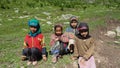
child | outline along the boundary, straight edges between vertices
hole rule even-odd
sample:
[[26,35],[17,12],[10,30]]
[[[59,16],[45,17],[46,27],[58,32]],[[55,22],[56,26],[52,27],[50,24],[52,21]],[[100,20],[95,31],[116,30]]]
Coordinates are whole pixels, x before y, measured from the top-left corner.
[[72,58],[73,60],[78,57],[79,57],[78,62],[80,68],[96,68],[95,61],[93,56],[94,48],[95,48],[95,44],[93,39],[89,34],[89,28],[87,24],[85,23],[80,23],[80,24],[77,29],[79,32],[80,33],[76,34],[75,39],[75,44],[74,53]]
[[[77,17],[73,16],[70,18],[70,27],[66,28],[66,32],[75,34],[77,31],[76,30],[78,29],[76,29],[78,25],[78,21]],[[74,51],[74,40],[69,38],[69,41],[68,48],[70,51],[70,53],[73,53]]]
[[24,46],[22,60],[25,60],[25,58],[28,58],[29,61],[28,61],[27,65],[31,65],[29,64],[33,63],[31,64],[36,65],[37,64],[37,60],[41,58],[43,58],[44,62],[45,61],[47,60],[46,53],[47,53],[46,50],[44,41],[44,37],[42,33],[41,34],[40,24],[39,26],[39,21],[35,19],[31,19],[28,23],[28,25],[30,29],[30,30],[29,34],[27,34],[24,40]]
[[70,19],[70,27],[66,28],[66,32],[70,32],[75,34],[78,23],[78,21],[76,17],[74,16],[73,15]]
[[66,34],[64,33],[63,35],[63,29],[62,25],[58,25],[60,24],[56,25],[55,24],[54,29],[55,33],[51,35],[51,39],[50,43],[51,47],[51,52],[53,55],[52,62],[55,63],[57,62],[58,56],[60,56],[66,51],[67,51],[66,47],[67,49],[68,39],[68,38]]

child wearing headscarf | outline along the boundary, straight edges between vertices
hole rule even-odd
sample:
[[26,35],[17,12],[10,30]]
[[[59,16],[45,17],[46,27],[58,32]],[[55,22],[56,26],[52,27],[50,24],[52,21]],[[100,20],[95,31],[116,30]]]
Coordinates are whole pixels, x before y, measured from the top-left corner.
[[73,16],[70,18],[70,26],[66,28],[66,32],[70,32],[74,34],[75,34],[76,30],[77,27],[79,23],[77,17]]
[[42,33],[41,34],[41,29],[39,23],[40,22],[36,19],[33,19],[29,20],[28,24],[30,31],[25,37],[24,42],[24,46],[22,54],[23,56],[22,55],[22,60],[28,59],[27,65],[30,65],[32,63],[34,65],[36,65],[38,60],[41,58],[45,61],[47,60],[46,53],[47,53],[46,50],[45,46],[44,37]]
[[53,56],[52,61],[54,63],[56,63],[58,59],[58,57],[62,55],[66,52],[67,52],[67,48],[68,42],[69,41],[68,37],[66,33],[63,33],[63,29],[62,25],[58,24],[54,26],[54,31],[55,33],[51,35],[50,46],[51,44],[51,52]]
[[[66,32],[71,33],[73,33],[75,36],[75,32],[76,34],[78,23],[79,25],[78,18],[76,16],[72,16],[70,19],[70,26],[66,28]],[[69,39],[68,50],[69,48],[71,54],[72,53],[74,52],[74,40],[70,38]]]
[[85,23],[80,23],[80,24],[77,28],[77,29],[79,33],[75,34],[76,35],[74,41],[75,39],[75,44],[74,53],[72,58],[73,60],[77,58],[78,56],[78,63],[80,68],[96,68],[94,57],[93,58],[95,45],[94,39],[89,35],[89,28],[87,24]]

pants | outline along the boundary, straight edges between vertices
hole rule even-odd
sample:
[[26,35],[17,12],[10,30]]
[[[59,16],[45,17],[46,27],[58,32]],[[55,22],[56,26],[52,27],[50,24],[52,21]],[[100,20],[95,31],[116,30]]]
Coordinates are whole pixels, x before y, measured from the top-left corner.
[[42,58],[42,55],[46,55],[47,54],[46,49],[47,48],[43,48],[41,53],[40,50],[37,48],[27,48],[23,49],[23,50],[22,54],[27,57],[29,61],[34,61],[38,60]]

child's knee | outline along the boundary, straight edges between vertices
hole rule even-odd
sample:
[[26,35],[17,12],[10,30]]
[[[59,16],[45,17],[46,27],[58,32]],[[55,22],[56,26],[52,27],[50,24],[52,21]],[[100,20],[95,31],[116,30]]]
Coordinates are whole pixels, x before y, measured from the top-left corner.
[[25,55],[30,51],[30,48],[25,48],[24,50],[23,48],[22,54]]

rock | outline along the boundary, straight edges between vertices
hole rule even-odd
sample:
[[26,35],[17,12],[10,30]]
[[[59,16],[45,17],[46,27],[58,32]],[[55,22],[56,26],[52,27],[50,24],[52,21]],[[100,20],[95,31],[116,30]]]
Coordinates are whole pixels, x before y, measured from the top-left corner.
[[47,24],[51,25],[52,23],[49,21],[45,23],[47,23]]
[[71,14],[62,14],[60,18],[60,20],[65,20],[70,19],[71,16],[75,16]]
[[23,66],[19,67],[22,68],[26,68]]
[[101,62],[99,58],[97,61],[99,64]]
[[118,41],[113,41],[115,42],[113,43],[120,44],[120,42]]
[[51,13],[45,12],[42,13],[49,16]]
[[120,36],[120,27],[119,25],[116,29],[117,36]]
[[104,41],[100,40],[101,43],[104,43],[102,42]]
[[65,26],[66,25],[70,24],[70,22],[64,22]]
[[15,12],[14,10],[15,13],[19,13],[19,8],[14,8]]
[[49,16],[46,18],[50,20],[51,18],[51,16]]
[[116,37],[116,33],[113,31],[107,31],[107,33],[105,35],[111,38],[112,38]]
[[19,10],[16,10],[13,12],[18,13],[19,13]]
[[22,30],[24,31],[28,31],[28,29],[23,28]]
[[23,11],[24,16],[25,15],[29,15],[30,13],[27,11]]
[[1,19],[0,19],[1,22],[3,20]]
[[8,21],[12,21],[14,19],[8,19]]
[[21,19],[29,17],[30,16],[25,15],[27,16],[20,16],[19,18]]
[[2,15],[1,13],[0,16]]

